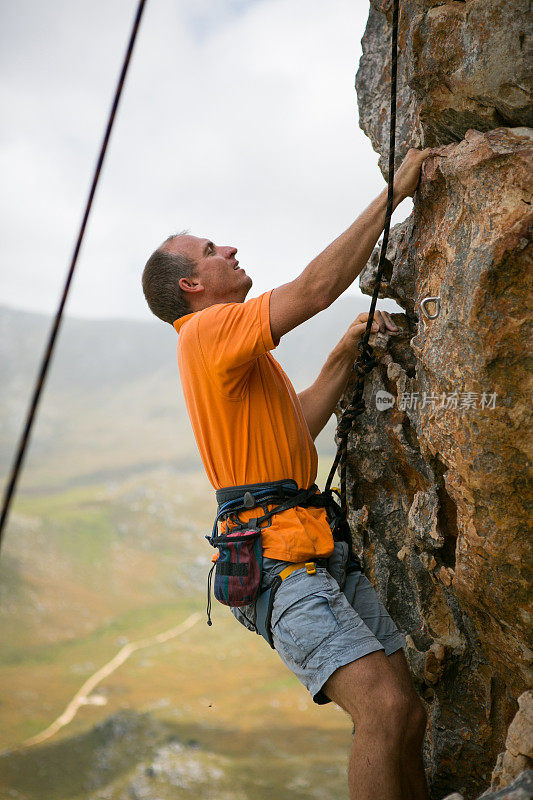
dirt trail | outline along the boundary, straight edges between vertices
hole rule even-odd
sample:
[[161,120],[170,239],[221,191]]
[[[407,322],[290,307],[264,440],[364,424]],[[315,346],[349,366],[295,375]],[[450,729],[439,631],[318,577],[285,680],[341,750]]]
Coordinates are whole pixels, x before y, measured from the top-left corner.
[[50,738],[62,728],[72,721],[80,707],[87,704],[89,696],[99,684],[128,659],[131,654],[141,649],[165,642],[184,633],[198,623],[202,616],[199,612],[195,612],[179,625],[171,629],[157,635],[124,645],[112,659],[89,677],[70,702],[63,713],[49,726],[45,730],[22,743],[21,747],[29,747],[43,742]]

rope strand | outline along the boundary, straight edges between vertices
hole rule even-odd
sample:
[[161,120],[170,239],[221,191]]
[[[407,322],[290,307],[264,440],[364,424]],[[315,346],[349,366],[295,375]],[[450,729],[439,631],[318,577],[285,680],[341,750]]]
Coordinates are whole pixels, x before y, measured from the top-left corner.
[[48,340],[23,430],[16,453],[4,497],[0,519],[0,547],[3,533],[29,441],[38,405],[52,356],[69,290],[79,254],[106,152],[134,46],[146,0],[140,0],[137,10],[121,70],[100,151],[83,217],[60,302]]
[[399,7],[399,0],[393,0],[392,38],[391,43],[390,133],[389,138],[388,194],[383,237],[375,282],[368,319],[363,337],[357,346],[361,354],[353,368],[357,376],[352,401],[342,413],[337,426],[338,449],[326,483],[325,491],[330,492],[333,479],[340,464],[340,480],[341,510],[346,520],[348,509],[346,490],[347,478],[347,450],[349,434],[357,417],[365,411],[365,403],[363,397],[365,378],[377,363],[369,339],[386,260],[386,256],[393,205],[396,123],[397,73],[397,50]]

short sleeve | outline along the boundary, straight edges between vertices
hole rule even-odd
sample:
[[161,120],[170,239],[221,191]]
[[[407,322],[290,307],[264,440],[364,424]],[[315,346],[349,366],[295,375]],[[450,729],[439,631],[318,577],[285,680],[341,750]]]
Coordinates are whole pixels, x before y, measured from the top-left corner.
[[201,352],[208,372],[226,384],[229,378],[230,383],[243,377],[258,357],[275,348],[277,344],[273,341],[270,324],[270,311],[269,307],[271,291],[243,303],[229,303],[214,305],[199,313],[197,324],[197,333]]

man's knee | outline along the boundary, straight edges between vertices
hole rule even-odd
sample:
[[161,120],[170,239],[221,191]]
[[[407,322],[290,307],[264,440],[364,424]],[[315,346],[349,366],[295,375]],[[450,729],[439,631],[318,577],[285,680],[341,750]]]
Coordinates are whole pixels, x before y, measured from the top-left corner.
[[384,682],[373,695],[371,704],[366,709],[365,721],[374,726],[380,725],[384,736],[403,737],[409,725],[410,715],[410,706],[409,699],[403,692],[400,687],[393,682]]
[[424,738],[427,725],[428,715],[421,701],[418,699],[410,702],[409,708],[408,721],[406,732],[406,745],[409,747],[419,748]]
[[400,649],[388,657],[390,663],[402,686],[403,690],[409,698],[409,714],[408,725],[406,735],[406,747],[416,749],[420,747],[423,740],[427,724],[427,713],[414,687],[408,664],[404,652]]
[[328,696],[350,714],[356,727],[373,729],[385,738],[398,738],[403,736],[409,723],[411,707],[410,699],[403,690],[400,682],[386,661],[386,657],[382,651],[370,654],[339,669],[325,685],[324,690]]

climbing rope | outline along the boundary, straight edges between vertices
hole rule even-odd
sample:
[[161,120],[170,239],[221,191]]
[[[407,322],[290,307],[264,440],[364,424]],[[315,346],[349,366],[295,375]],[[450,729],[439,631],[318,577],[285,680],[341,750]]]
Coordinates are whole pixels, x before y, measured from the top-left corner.
[[331,485],[337,469],[340,464],[340,494],[342,515],[346,520],[348,511],[346,495],[347,455],[348,437],[355,420],[366,409],[363,397],[365,377],[377,364],[372,347],[368,344],[385,264],[391,219],[393,211],[393,194],[395,151],[397,72],[397,42],[399,7],[399,0],[393,0],[391,63],[389,163],[388,178],[388,197],[383,237],[374,289],[368,318],[363,338],[357,345],[361,353],[353,368],[357,375],[352,400],[343,412],[337,426],[337,435],[338,445],[337,452],[326,483],[325,492],[331,492]]
[[2,540],[2,536],[30,437],[33,424],[41,394],[47,374],[70,286],[78,258],[107,148],[134,46],[146,0],[140,0],[138,6],[115,93],[92,182],[82,221],[62,295],[42,361],[25,423],[11,471],[4,497],[0,519],[0,546]]

